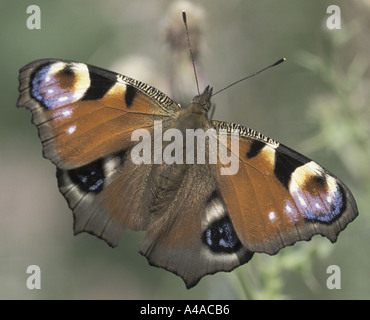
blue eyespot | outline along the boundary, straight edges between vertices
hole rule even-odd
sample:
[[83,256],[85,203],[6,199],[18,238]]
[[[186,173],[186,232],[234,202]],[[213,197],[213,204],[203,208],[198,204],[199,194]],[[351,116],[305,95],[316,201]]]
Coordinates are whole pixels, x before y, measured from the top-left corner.
[[[50,81],[50,76],[48,76],[50,68],[50,65],[47,65],[40,68],[35,74],[32,80],[32,88],[31,92],[32,96],[40,102],[49,109],[51,109],[53,104],[53,101],[47,98],[48,94],[47,95],[48,91],[45,90],[45,86],[48,81]],[[51,92],[52,93],[53,93],[52,88],[49,88],[49,96]]]
[[304,218],[311,220],[316,220],[320,222],[326,223],[330,223],[338,217],[342,213],[345,206],[344,203],[343,194],[338,187],[337,190],[332,194],[326,194],[320,197],[320,202],[318,201],[313,204],[317,210],[313,211],[307,210],[304,214]]
[[304,192],[300,189],[292,194],[294,201],[293,203],[289,200],[285,202],[284,210],[292,223],[296,223],[299,219],[300,215],[304,219],[329,224],[341,215],[345,209],[346,203],[344,196],[345,193],[340,184],[337,183],[335,191],[327,191],[327,192],[315,195],[308,192]]
[[225,216],[211,223],[209,227],[204,231],[202,237],[203,241],[213,252],[220,253],[232,253],[236,252],[241,248],[241,244],[234,229],[231,221],[228,216]]
[[68,174],[71,180],[83,191],[87,193],[90,192],[98,193],[102,191],[104,186],[105,176],[103,165],[103,160],[98,160],[88,165],[68,171]]
[[61,63],[52,70],[51,67],[56,64],[50,64],[42,66],[37,70],[31,78],[31,95],[44,106],[48,109],[55,109],[64,106],[77,100],[81,94],[80,89],[76,97],[75,82],[76,76],[72,67],[67,64]]

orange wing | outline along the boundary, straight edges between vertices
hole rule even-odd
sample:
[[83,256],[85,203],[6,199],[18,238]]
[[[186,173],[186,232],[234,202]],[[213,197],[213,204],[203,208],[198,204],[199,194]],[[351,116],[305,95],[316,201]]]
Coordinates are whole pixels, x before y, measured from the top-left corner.
[[83,166],[107,155],[124,150],[133,145],[130,138],[133,130],[141,128],[152,129],[154,120],[160,120],[165,121],[172,118],[180,106],[174,102],[159,90],[133,79],[113,72],[82,63],[52,59],[46,59],[33,62],[22,68],[20,72],[20,96],[18,102],[18,107],[26,107],[32,111],[32,121],[37,126],[43,145],[44,156],[49,159],[61,169],[71,169]]
[[[314,234],[320,234],[335,242],[338,234],[351,221],[358,215],[357,207],[353,196],[348,188],[337,178],[325,169],[310,159],[267,137],[252,130],[236,125],[216,121],[212,121],[211,126],[217,129],[225,129],[228,135],[239,133],[239,154],[233,155],[239,158],[239,168],[236,174],[221,175],[219,169],[229,169],[219,161],[215,173],[218,187],[229,213],[236,232],[243,245],[252,252],[264,252],[270,254],[274,254],[287,245],[291,245],[300,240],[309,240]],[[229,142],[226,147],[231,150]]]
[[34,61],[21,69],[18,106],[28,108],[32,113],[32,121],[37,127],[43,146],[44,157],[50,159],[57,167],[58,185],[74,215],[74,233],[85,231],[95,234],[113,246],[117,245],[125,226],[139,231],[147,228],[149,211],[142,204],[143,191],[149,166],[136,166],[129,160],[130,150],[137,142],[131,140],[131,134],[136,129],[144,129],[153,130],[155,120],[162,120],[163,124],[169,123],[180,107],[163,93],[148,85],[122,75],[82,63],[52,59]]

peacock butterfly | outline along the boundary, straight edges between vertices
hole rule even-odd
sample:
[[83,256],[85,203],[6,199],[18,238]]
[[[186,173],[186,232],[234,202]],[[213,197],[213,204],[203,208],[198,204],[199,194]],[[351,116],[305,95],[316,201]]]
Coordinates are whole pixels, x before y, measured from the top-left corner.
[[[140,250],[152,265],[163,268],[180,276],[188,288],[194,287],[204,275],[231,270],[249,261],[255,251],[273,255],[283,248],[301,240],[309,240],[314,234],[320,234],[335,242],[339,233],[358,215],[356,203],[350,191],[342,181],[312,160],[260,133],[237,124],[207,119],[213,89],[209,86],[192,100],[187,108],[182,107],[156,88],[128,77],[87,64],[57,59],[43,59],[28,64],[20,70],[18,107],[25,107],[32,112],[32,121],[37,128],[43,147],[43,155],[57,166],[58,187],[73,212],[75,234],[85,231],[95,235],[116,247],[125,229],[146,231]],[[209,132],[203,144],[194,138],[192,155],[204,154],[203,161],[186,161],[189,154],[184,136],[191,129],[195,132]],[[222,160],[221,149],[237,162],[237,170],[229,170],[233,166]],[[154,132],[159,126],[160,150],[168,154],[158,161],[157,139]],[[150,151],[148,161],[143,161],[145,151]],[[143,147],[132,157],[139,144]],[[237,137],[237,148],[231,144]]]

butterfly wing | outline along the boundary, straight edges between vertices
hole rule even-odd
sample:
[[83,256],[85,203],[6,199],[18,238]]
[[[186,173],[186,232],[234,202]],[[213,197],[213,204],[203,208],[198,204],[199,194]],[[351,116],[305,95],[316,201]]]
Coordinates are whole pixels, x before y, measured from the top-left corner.
[[[211,174],[209,165],[173,165],[156,167],[154,176],[169,178],[166,184],[160,181],[157,185],[163,192],[163,198],[159,192],[154,191],[158,196],[157,200],[161,205],[158,211],[154,212],[152,216],[157,216],[152,222],[148,228],[143,242],[140,251],[148,260],[151,265],[164,268],[180,276],[188,288],[193,287],[205,274],[212,274],[219,271],[230,271],[236,267],[252,259],[253,253],[242,246],[234,230],[226,208],[216,188],[216,183]],[[169,177],[179,177],[175,181]]]
[[152,131],[155,120],[161,120],[164,124],[172,119],[180,107],[162,92],[148,85],[119,74],[86,64],[56,59],[45,59],[30,63],[20,70],[20,81],[18,107],[25,107],[32,112],[32,120],[38,129],[39,135],[43,145],[44,156],[52,161],[57,167],[58,185],[74,214],[74,227],[75,233],[86,231],[97,235],[113,246],[117,245],[124,226],[136,230],[144,230],[150,220],[147,217],[147,207],[141,204],[147,177],[150,170],[149,166],[136,166],[128,159],[131,149],[137,142],[131,140],[131,134],[136,129],[146,129]]
[[[320,234],[335,242],[340,231],[358,215],[356,203],[349,189],[336,177],[328,171],[310,159],[275,141],[250,129],[224,122],[212,121],[211,126],[217,130],[223,130],[227,135],[238,134],[239,138],[238,154],[233,155],[239,159],[239,167],[236,173],[221,175],[219,169],[229,170],[228,166],[218,161],[217,169],[214,173],[220,192],[228,210],[237,235],[244,247],[253,252],[264,252],[270,254],[275,254],[283,247],[291,245],[300,240],[309,240],[314,234]],[[230,152],[231,146],[229,142],[224,143]]]
[[151,130],[155,119],[165,121],[173,117],[180,107],[163,93],[150,86],[125,76],[103,69],[82,63],[52,59],[46,59],[33,62],[20,69],[20,81],[18,107],[25,107],[32,111],[32,121],[37,126],[40,138],[42,140],[44,156],[52,161],[59,169],[72,169],[84,166],[104,156],[127,149],[135,143],[131,141],[131,134],[133,130],[141,128]]
[[[271,139],[252,130],[233,124],[215,121],[210,121],[210,127],[216,130],[219,143],[217,150],[212,149],[212,143],[206,144],[206,154],[218,153],[217,165],[206,164],[188,165],[183,175],[172,173],[164,176],[182,176],[181,182],[175,187],[168,187],[163,191],[168,195],[170,190],[177,190],[170,197],[162,213],[157,220],[153,220],[147,230],[140,252],[147,257],[151,264],[173,272],[182,277],[188,288],[192,287],[205,275],[221,271],[229,271],[249,261],[255,252],[274,254],[284,247],[301,240],[309,240],[314,234],[320,234],[335,242],[339,233],[358,215],[355,201],[350,191],[339,179],[310,159]],[[238,161],[237,171],[228,163],[224,163],[220,154],[222,144],[231,157]],[[229,138],[237,133],[238,145],[236,153]]]

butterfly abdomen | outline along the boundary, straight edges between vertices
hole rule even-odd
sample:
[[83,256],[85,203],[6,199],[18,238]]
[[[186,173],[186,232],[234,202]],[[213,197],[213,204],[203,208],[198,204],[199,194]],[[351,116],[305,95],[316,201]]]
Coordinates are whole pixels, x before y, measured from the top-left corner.
[[151,189],[148,193],[148,198],[144,200],[148,202],[150,210],[150,215],[161,215],[165,213],[171,205],[176,197],[181,196],[181,185],[184,179],[186,173],[188,169],[186,164],[172,165],[163,164],[159,165],[153,165],[150,175],[148,186]]

